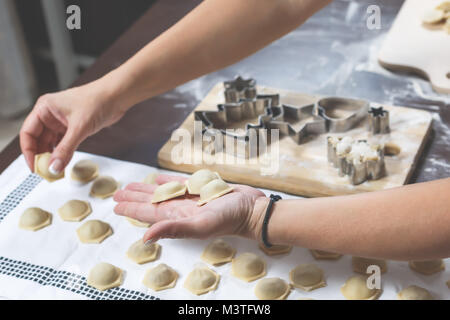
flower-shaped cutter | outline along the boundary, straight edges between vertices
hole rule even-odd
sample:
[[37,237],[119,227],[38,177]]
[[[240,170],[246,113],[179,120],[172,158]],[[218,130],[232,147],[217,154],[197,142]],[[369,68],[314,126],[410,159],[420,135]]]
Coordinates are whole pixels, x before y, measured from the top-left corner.
[[[336,144],[343,138],[327,137],[327,151],[328,161],[332,163],[338,170],[340,176],[348,175],[350,181],[353,185],[357,185],[369,180],[376,180],[382,178],[385,174],[384,149],[379,145],[370,146],[377,151],[377,159],[370,159],[356,163],[350,159],[349,159],[347,155],[339,155],[336,150]],[[359,140],[356,142],[368,142],[365,140]]]

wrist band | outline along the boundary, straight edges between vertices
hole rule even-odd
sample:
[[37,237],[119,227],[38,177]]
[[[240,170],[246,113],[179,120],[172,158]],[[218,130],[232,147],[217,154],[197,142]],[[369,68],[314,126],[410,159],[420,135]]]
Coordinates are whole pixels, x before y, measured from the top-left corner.
[[273,203],[280,200],[282,196],[271,194],[270,197],[270,201],[266,210],[266,211],[263,222],[262,229],[262,233],[261,233],[263,245],[268,248],[272,247],[272,244],[270,244],[267,238],[267,234],[268,224],[271,214]]

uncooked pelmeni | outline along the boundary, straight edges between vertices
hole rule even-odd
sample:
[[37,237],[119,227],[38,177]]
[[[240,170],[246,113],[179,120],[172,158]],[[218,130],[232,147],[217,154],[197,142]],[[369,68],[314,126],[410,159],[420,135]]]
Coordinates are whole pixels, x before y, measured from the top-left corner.
[[127,220],[133,225],[137,227],[146,228],[150,227],[152,225],[149,223],[143,222],[136,219],[130,218],[131,217],[126,217]]
[[123,273],[121,269],[111,264],[102,262],[97,265],[91,269],[87,280],[87,284],[101,291],[109,289],[120,286],[122,282],[122,275]]
[[318,288],[326,286],[326,283],[324,279],[323,270],[313,264],[301,264],[296,267],[290,271],[289,275],[291,284],[295,287],[306,291],[310,291]]
[[434,298],[429,291],[421,287],[414,285],[412,285],[408,287],[399,292],[397,295],[398,300],[434,300]]
[[353,256],[352,259],[352,263],[353,271],[357,273],[366,274],[367,274],[367,268],[372,265],[376,265],[380,268],[380,272],[383,273],[387,272],[387,264],[385,260],[376,259],[368,258]]
[[409,263],[409,267],[413,270],[419,273],[426,275],[430,275],[441,271],[445,269],[445,265],[442,259],[436,259],[438,260],[417,261],[410,261]]
[[450,33],[450,14],[449,12],[449,16],[446,21],[446,22],[443,27],[444,31],[448,33],[449,35]]
[[259,246],[260,249],[266,254],[270,256],[277,255],[285,254],[289,253],[292,249],[292,246],[286,245],[273,245],[269,248],[264,245],[265,244],[260,243]]
[[198,205],[200,206],[220,197],[228,193],[233,191],[233,188],[228,185],[227,183],[220,179],[216,179],[211,181],[202,187],[200,191],[200,200],[198,201]]
[[89,202],[80,200],[71,200],[67,202],[57,210],[61,218],[65,221],[77,222],[81,221],[89,215],[92,211]]
[[94,162],[90,160],[80,160],[72,167],[71,174],[71,178],[76,181],[83,183],[86,183],[93,180],[93,179],[97,178],[99,172],[98,165]]
[[210,269],[205,267],[198,267],[191,271],[188,275],[185,281],[184,286],[185,288],[194,294],[199,295],[204,294],[208,292],[216,289],[220,279],[220,277],[217,273]]
[[426,24],[436,24],[442,22],[445,17],[445,12],[442,10],[436,9],[432,9],[427,11],[426,11],[422,18],[422,22]]
[[86,243],[100,243],[112,234],[112,230],[109,224],[99,220],[92,220],[85,222],[82,226],[77,229],[77,234],[81,242]]
[[94,197],[103,199],[107,198],[111,196],[118,190],[119,186],[118,182],[113,178],[109,176],[103,176],[96,178],[92,185],[90,193],[91,196]]
[[311,249],[310,251],[313,256],[316,260],[335,260],[341,258],[342,256],[341,254],[330,252],[319,250],[315,250]]
[[187,187],[188,193],[194,195],[199,195],[202,187],[211,181],[220,178],[218,174],[207,169],[200,169],[191,175],[191,176],[185,183]]
[[148,174],[143,181],[143,183],[148,184],[156,184],[156,178],[159,174],[159,172],[154,172],[149,174]]
[[157,203],[178,197],[184,195],[186,192],[186,186],[177,181],[172,181],[161,185],[156,188],[153,194],[152,203]]
[[255,254],[251,253],[243,253],[232,260],[232,272],[233,276],[245,281],[250,282],[265,276],[266,272],[266,262],[261,258]]
[[146,271],[144,278],[142,282],[145,286],[156,291],[158,291],[174,287],[178,278],[178,273],[174,269],[163,263],[155,267]]
[[27,230],[36,231],[45,227],[51,224],[52,220],[52,214],[39,208],[33,207],[25,210],[19,220],[19,228]]
[[378,298],[381,293],[381,289],[372,288],[374,289],[369,289],[367,285],[367,277],[359,275],[355,276],[349,278],[341,288],[341,292],[346,299],[351,300],[374,300]]
[[224,264],[231,261],[234,256],[236,251],[230,244],[226,242],[221,239],[216,239],[207,245],[202,254],[201,257],[204,261],[215,266]]
[[284,300],[289,295],[291,288],[287,282],[280,278],[265,278],[260,280],[259,280],[255,287],[254,291],[257,298],[261,300]]
[[50,174],[49,167],[50,162],[51,154],[48,152],[44,153],[35,155],[34,166],[34,170],[36,174],[37,174],[48,181],[51,182],[64,178],[64,170],[63,170],[58,174],[55,175],[51,173]]
[[127,257],[139,264],[147,263],[155,260],[158,258],[160,251],[161,246],[157,243],[153,243],[150,245],[145,245],[141,239],[131,245],[127,252]]

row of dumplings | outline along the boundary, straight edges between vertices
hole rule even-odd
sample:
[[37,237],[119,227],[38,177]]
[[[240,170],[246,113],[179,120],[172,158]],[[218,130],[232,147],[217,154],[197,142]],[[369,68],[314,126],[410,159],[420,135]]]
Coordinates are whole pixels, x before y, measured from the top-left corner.
[[[183,184],[177,181],[168,182],[159,186],[155,189],[151,203],[157,203],[165,201],[185,195],[186,191],[191,195],[200,195],[198,205],[201,206],[230,192],[234,189],[223,181],[218,173],[205,169],[201,169],[192,174],[188,180]],[[109,176],[104,176],[98,177],[99,171],[98,165],[89,160],[81,160],[74,165],[71,172],[72,179],[81,183],[87,183],[95,179],[90,192],[91,196],[99,198],[107,198],[111,196],[118,190],[119,186],[118,182],[113,178]],[[49,170],[49,165],[51,154],[47,153],[39,154],[35,156],[35,172],[48,181],[51,182],[64,178],[64,171],[56,175],[52,174]],[[146,177],[144,183],[154,184],[157,173],[153,173]]]

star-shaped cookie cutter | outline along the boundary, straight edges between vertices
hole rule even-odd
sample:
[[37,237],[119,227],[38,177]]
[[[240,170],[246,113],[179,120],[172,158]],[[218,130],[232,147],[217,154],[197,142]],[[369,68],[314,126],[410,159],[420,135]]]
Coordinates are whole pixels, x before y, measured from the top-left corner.
[[383,134],[388,133],[390,132],[389,119],[389,111],[384,109],[381,105],[380,107],[371,107],[369,111],[368,110],[369,118],[369,129],[372,133],[373,134]]
[[283,104],[279,107],[273,107],[272,110],[273,118],[269,121],[268,126],[271,129],[279,129],[281,134],[291,137],[297,144],[305,143],[312,136],[324,133],[326,133],[326,123],[325,119],[314,114],[314,104],[310,104],[299,107]]
[[241,100],[255,99],[257,95],[256,80],[252,79],[253,78],[248,79],[244,79],[240,76],[238,76],[233,80],[224,82],[224,95],[226,103],[237,103]]

